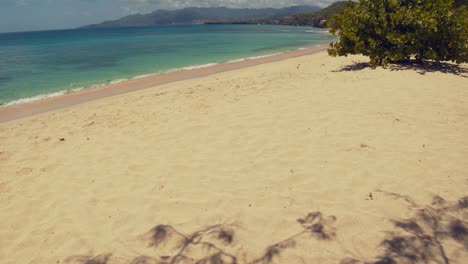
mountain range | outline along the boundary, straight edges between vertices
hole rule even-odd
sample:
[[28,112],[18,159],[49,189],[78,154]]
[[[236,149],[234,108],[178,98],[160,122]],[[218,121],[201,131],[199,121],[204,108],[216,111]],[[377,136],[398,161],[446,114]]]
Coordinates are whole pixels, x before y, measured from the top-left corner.
[[297,14],[308,13],[313,13],[322,9],[316,6],[307,6],[295,6],[277,9],[273,8],[251,9],[241,9],[221,7],[209,7],[205,8],[193,7],[176,10],[159,10],[146,14],[136,14],[124,17],[119,19],[86,26],[83,28],[103,28],[122,27],[145,26],[159,25],[182,24],[201,24],[209,22],[212,23],[232,21],[274,20],[279,19]]

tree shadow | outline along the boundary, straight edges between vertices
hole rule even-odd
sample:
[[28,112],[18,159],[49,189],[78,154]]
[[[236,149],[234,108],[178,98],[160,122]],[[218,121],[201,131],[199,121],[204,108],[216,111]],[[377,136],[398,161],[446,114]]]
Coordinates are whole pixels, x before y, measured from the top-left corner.
[[436,62],[430,61],[426,61],[422,64],[420,64],[413,62],[398,64],[391,64],[387,67],[392,71],[396,71],[411,70],[415,71],[419,74],[424,75],[429,72],[429,73],[434,72],[439,72],[447,74],[451,74],[463,77],[468,79],[468,67],[464,67],[460,65],[452,63]]
[[381,243],[383,251],[382,255],[377,256],[375,261],[365,261],[349,258],[342,260],[341,264],[373,263],[378,264],[415,263],[443,263],[448,264],[451,260],[444,246],[444,242],[451,240],[457,244],[457,250],[462,251],[468,250],[468,223],[461,218],[465,218],[468,212],[468,197],[464,197],[454,203],[450,203],[439,196],[435,196],[430,205],[420,205],[408,196],[389,192],[379,191],[395,199],[401,199],[407,203],[412,212],[411,218],[400,220],[391,220],[395,228],[394,231],[387,232],[386,237]]
[[[159,263],[170,264],[190,262],[191,263],[206,264],[210,263],[223,264],[232,264],[237,263],[237,257],[227,252],[223,247],[233,243],[235,234],[232,226],[222,225],[215,225],[199,230],[187,235],[181,232],[169,225],[158,225],[142,236],[147,243],[147,247],[156,247],[156,248],[165,244],[175,249],[176,253],[172,255],[162,256]],[[203,250],[204,255],[201,259],[196,259],[189,256],[190,251],[194,251],[194,247],[196,247]]]
[[331,71],[334,72],[342,72],[355,71],[359,71],[368,68],[373,68],[368,64],[370,63],[358,62],[353,62],[353,64],[346,65],[341,68],[337,70]]
[[111,254],[102,254],[100,255],[95,256],[87,255],[79,255],[71,256],[65,259],[64,262],[66,264],[107,264],[111,256]]
[[333,240],[336,236],[336,229],[335,225],[336,221],[336,216],[323,216],[322,213],[317,211],[318,212],[312,212],[307,215],[303,218],[299,218],[297,221],[302,227],[303,230],[293,235],[288,238],[273,244],[267,247],[264,254],[250,263],[255,264],[267,264],[273,262],[274,258],[279,256],[283,251],[289,248],[292,248],[296,246],[296,239],[301,236],[307,236],[312,237],[316,239],[323,240]]
[[[430,204],[426,205],[419,204],[409,196],[390,192],[378,191],[391,198],[404,201],[412,213],[408,219],[390,220],[394,227],[392,231],[386,232],[385,237],[380,243],[381,253],[370,261],[351,258],[342,259],[341,264],[361,264],[365,263],[382,264],[411,263],[443,263],[448,264],[455,261],[456,255],[468,251],[468,223],[465,219],[468,215],[468,197],[464,197],[455,202],[448,202],[439,196],[435,196]],[[141,236],[147,247],[155,248],[160,256],[139,256],[130,261],[129,264],[183,264],[187,263],[204,264],[236,264],[240,263],[267,264],[280,261],[279,257],[284,251],[294,248],[305,239],[312,239],[324,241],[329,241],[336,238],[336,216],[325,216],[320,212],[313,212],[297,220],[301,227],[300,231],[282,240],[267,246],[261,256],[255,258],[251,261],[241,261],[239,256],[231,252],[236,240],[235,225],[214,225],[186,234],[169,225],[158,225]],[[79,255],[66,258],[64,264],[107,264],[110,259],[110,253],[96,256]],[[450,250],[445,249],[447,245],[451,245]],[[170,249],[166,255],[164,249]]]
[[129,263],[132,264],[158,264],[160,263],[158,259],[148,256],[140,256],[135,258]]
[[[169,225],[158,225],[143,236],[150,247],[157,247],[164,244],[174,244],[177,249],[177,253],[170,256],[165,256],[162,263],[167,264],[177,264],[189,261],[198,264],[235,264],[239,263],[238,257],[225,251],[222,246],[231,245],[234,241],[235,232],[231,226],[216,225],[194,232],[189,235],[185,235]],[[263,255],[248,263],[257,264],[265,264],[270,263],[285,250],[296,246],[296,238],[302,236],[306,236],[321,240],[330,240],[336,237],[336,230],[335,226],[336,216],[323,216],[321,212],[313,212],[297,220],[302,227],[301,231],[281,241],[275,243],[267,247]],[[186,254],[191,251],[191,247],[202,245],[206,255],[199,259],[195,259]]]
[[[456,75],[461,77],[468,78],[468,67],[452,63],[430,61],[426,61],[422,64],[411,61],[409,62],[394,64],[390,64],[384,68],[386,68],[392,71],[404,71],[411,70],[416,72],[421,75],[425,75],[427,73],[437,72]],[[376,68],[371,66],[367,63],[360,62],[356,62],[345,66],[332,72],[338,72],[359,71],[368,68]]]
[[[187,263],[202,264],[236,264],[241,263],[238,256],[228,251],[228,247],[233,245],[236,240],[235,231],[236,225],[213,225],[188,234],[182,232],[170,225],[158,225],[153,228],[141,236],[141,239],[146,242],[146,246],[158,249],[163,247],[169,249],[169,254],[157,257],[143,255],[134,258],[129,264],[183,264]],[[308,214],[303,218],[296,219],[303,229],[299,232],[292,235],[285,239],[272,244],[266,248],[262,256],[248,262],[252,264],[268,264],[273,262],[283,251],[295,247],[297,243],[297,238],[302,237],[320,240],[333,240],[336,236],[336,216],[325,216],[320,212],[313,212]],[[69,257],[65,261],[66,264],[107,264],[111,255],[99,255],[95,257],[82,255]],[[165,250],[157,250],[161,252]]]

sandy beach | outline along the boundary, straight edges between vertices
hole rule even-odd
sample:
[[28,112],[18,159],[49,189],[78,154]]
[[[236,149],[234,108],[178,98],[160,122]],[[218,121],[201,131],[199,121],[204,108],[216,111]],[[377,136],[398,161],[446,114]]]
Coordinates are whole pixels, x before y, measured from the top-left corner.
[[365,57],[331,58],[324,51],[223,69],[216,73],[206,68],[185,78],[160,82],[140,83],[114,88],[115,96],[108,90],[98,96],[96,90],[90,99],[85,92],[0,110],[0,171],[0,263],[84,263],[88,264],[221,263],[371,263],[381,260],[385,263],[464,263],[468,260],[468,88],[468,66],[446,64],[442,67],[391,66],[387,69],[364,67]]

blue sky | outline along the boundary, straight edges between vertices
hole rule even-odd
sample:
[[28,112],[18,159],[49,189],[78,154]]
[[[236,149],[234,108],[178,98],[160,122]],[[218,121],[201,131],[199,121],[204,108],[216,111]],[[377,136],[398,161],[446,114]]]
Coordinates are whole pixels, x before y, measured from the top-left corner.
[[0,0],[0,32],[26,31],[52,29],[71,28],[118,18],[127,15],[138,13],[147,13],[159,9],[177,9],[192,6],[200,6],[204,7],[213,6],[223,6],[243,8],[274,7],[282,7],[294,5],[313,4],[321,6],[325,6],[337,0]]

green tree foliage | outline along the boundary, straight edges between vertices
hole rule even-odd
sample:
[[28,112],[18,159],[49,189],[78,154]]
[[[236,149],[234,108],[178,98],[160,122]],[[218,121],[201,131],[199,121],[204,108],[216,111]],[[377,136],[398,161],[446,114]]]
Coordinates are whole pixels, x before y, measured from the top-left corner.
[[459,7],[463,5],[466,5],[464,6],[468,5],[468,0],[455,0],[455,7]]
[[424,60],[468,62],[468,10],[465,1],[458,0],[456,7],[453,0],[360,0],[357,4],[350,1],[341,14],[335,16],[335,22],[330,32],[339,35],[340,40],[332,44],[328,51],[331,56],[346,56],[350,54],[362,54],[370,57],[370,64],[375,66],[408,61],[413,58],[420,62]]

